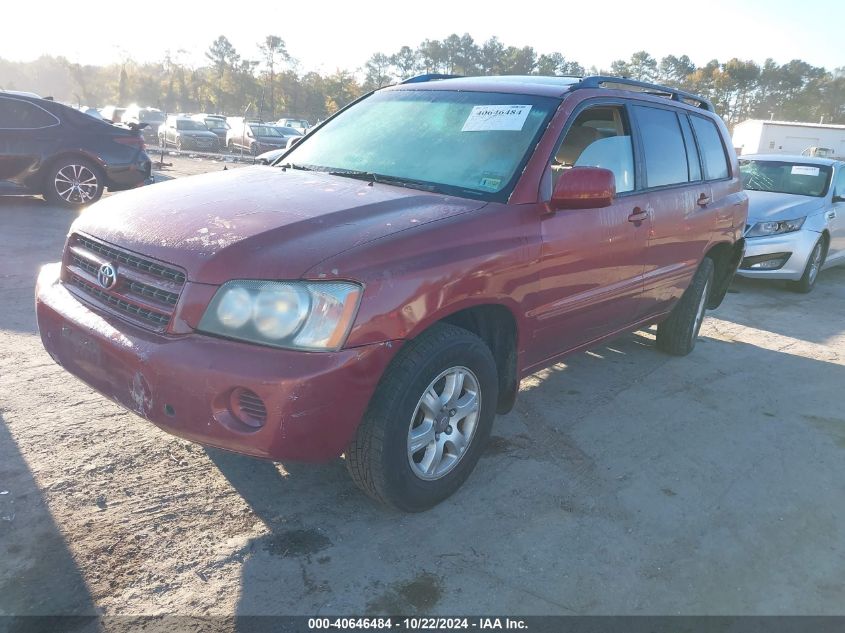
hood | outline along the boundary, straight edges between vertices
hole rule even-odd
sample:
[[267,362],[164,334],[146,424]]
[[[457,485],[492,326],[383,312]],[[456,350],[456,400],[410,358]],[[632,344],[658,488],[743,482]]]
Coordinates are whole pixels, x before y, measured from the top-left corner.
[[272,162],[285,153],[288,150],[285,148],[280,148],[278,149],[274,149],[263,153],[257,156],[257,160],[263,160],[268,163]]
[[483,207],[487,203],[382,184],[370,186],[367,182],[320,173],[255,166],[177,179],[132,190],[99,201],[82,214],[70,228],[135,252],[184,268],[190,281],[217,285],[231,279],[295,279],[323,260],[341,252],[394,233]]
[[773,221],[788,220],[810,215],[821,210],[824,205],[824,198],[809,196],[762,191],[746,190],[749,200],[748,224],[752,224],[762,221]]

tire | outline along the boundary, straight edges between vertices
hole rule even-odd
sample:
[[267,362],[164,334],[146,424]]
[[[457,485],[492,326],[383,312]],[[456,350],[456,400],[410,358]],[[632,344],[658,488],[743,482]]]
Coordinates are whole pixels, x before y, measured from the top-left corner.
[[789,283],[787,286],[795,292],[806,294],[812,291],[816,284],[817,279],[826,258],[827,252],[827,241],[823,235],[815,245],[808,259],[802,278],[798,281]]
[[[443,323],[437,324],[403,347],[385,372],[356,433],[346,451],[346,467],[354,482],[375,500],[402,511],[417,512],[429,509],[455,492],[472,472],[490,435],[498,398],[498,379],[495,361],[489,348],[479,337],[459,327]],[[451,391],[456,397],[448,402],[449,410],[440,406],[450,394],[449,385],[456,386],[458,373],[463,375],[462,387]],[[476,411],[461,415],[460,408],[472,409],[474,387]],[[411,433],[420,447],[412,454]],[[468,438],[462,450],[456,448],[465,434]],[[439,408],[438,420],[426,413]],[[436,395],[442,399],[425,398],[425,394]],[[437,460],[438,450],[443,460]]]
[[715,266],[713,262],[709,257],[705,257],[693,277],[692,282],[666,319],[658,325],[656,341],[658,349],[672,355],[684,356],[690,353],[694,348],[706,310],[706,306],[713,285]]
[[44,197],[48,202],[71,208],[78,208],[95,202],[100,199],[105,188],[105,181],[104,174],[101,168],[92,162],[84,158],[76,156],[69,156],[60,159],[51,165],[48,171],[44,185]]

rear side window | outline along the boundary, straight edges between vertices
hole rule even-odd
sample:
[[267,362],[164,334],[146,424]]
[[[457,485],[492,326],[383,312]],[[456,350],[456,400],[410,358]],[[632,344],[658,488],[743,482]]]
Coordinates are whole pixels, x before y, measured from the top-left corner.
[[59,121],[55,116],[38,106],[23,100],[0,97],[0,129],[38,129],[58,125]]
[[674,111],[634,105],[635,116],[641,133],[645,163],[646,179],[648,188],[689,182],[687,152],[677,115]]
[[727,178],[729,174],[727,159],[719,130],[713,122],[698,116],[691,116],[691,121],[700,149],[706,180],[713,180]]
[[682,130],[686,149],[689,172],[689,181],[694,182],[702,180],[702,175],[699,155],[695,141],[691,129],[689,121],[686,115],[679,115]]

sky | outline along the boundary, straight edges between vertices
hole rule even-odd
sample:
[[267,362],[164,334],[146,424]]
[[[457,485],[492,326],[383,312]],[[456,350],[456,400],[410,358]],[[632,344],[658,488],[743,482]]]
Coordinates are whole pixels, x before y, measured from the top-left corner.
[[29,61],[44,54],[65,56],[75,63],[104,64],[123,60],[158,61],[167,51],[187,50],[180,60],[193,66],[205,65],[204,51],[218,35],[225,34],[244,58],[259,59],[257,43],[270,33],[284,38],[289,52],[299,60],[299,71],[333,72],[337,68],[360,69],[373,52],[393,53],[403,45],[415,47],[424,39],[441,39],[452,33],[468,33],[479,43],[496,34],[505,45],[533,46],[538,53],[557,51],[582,65],[608,68],[614,59],[626,59],[635,51],[646,50],[658,59],[668,54],[687,55],[699,66],[715,58],[723,62],[733,57],[761,62],[770,57],[780,64],[796,58],[830,69],[845,65],[845,49],[842,34],[845,23],[845,3],[841,0],[816,0],[811,3],[798,0],[709,0],[705,3],[661,0],[605,0],[601,2],[466,0],[359,0],[306,2],[251,0],[245,3],[179,1],[172,3],[142,2],[70,3],[66,0],[3,0],[3,12],[9,18],[0,29],[0,58]]

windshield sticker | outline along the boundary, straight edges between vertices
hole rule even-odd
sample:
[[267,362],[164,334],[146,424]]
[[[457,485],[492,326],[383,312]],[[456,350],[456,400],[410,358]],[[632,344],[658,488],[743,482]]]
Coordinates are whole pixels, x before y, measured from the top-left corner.
[[502,179],[499,174],[488,172],[484,172],[479,182],[481,188],[492,191],[498,191],[501,187]]
[[816,167],[801,165],[794,165],[791,169],[791,175],[799,175],[810,176],[815,177],[819,175],[820,169]]
[[473,107],[462,128],[461,132],[484,131],[521,131],[532,107],[531,105],[480,105]]

